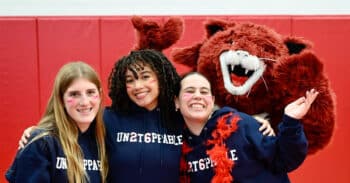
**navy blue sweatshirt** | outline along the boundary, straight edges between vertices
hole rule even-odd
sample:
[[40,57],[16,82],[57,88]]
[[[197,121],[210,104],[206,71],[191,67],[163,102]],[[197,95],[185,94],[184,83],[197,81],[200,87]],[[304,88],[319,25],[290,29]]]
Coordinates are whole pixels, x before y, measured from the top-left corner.
[[215,166],[205,151],[211,148],[204,144],[207,140],[212,139],[211,133],[216,127],[218,117],[231,112],[235,115],[238,115],[240,119],[237,123],[238,127],[225,142],[228,150],[227,154],[230,160],[234,161],[234,165],[232,175],[234,179],[234,183],[290,183],[287,173],[297,168],[305,159],[307,152],[307,142],[302,125],[299,121],[285,115],[279,126],[279,134],[275,137],[271,137],[263,136],[258,129],[260,125],[255,119],[248,115],[234,110],[228,106],[214,112],[214,113],[205,126],[199,136],[193,135],[187,128],[184,133],[184,139],[193,150],[187,154],[185,158],[190,168],[188,173],[192,182],[209,183],[214,175],[213,168]]
[[169,133],[165,128],[161,126],[160,108],[157,108],[152,111],[148,111],[142,108],[135,106],[134,110],[130,112],[130,115],[118,113],[110,109],[106,109],[104,115],[104,120],[106,125],[107,135],[107,146],[109,153],[109,175],[108,182],[115,183],[121,183],[154,182],[164,183],[179,182],[179,165],[181,153],[182,135],[180,131],[178,132]]
[[[27,183],[25,182],[36,183],[42,182],[63,183],[68,182],[66,168],[67,170],[67,162],[58,138],[50,135],[47,135],[31,142],[20,151],[17,154],[13,164],[6,174],[7,180],[11,183]],[[100,161],[98,158],[98,153],[94,131],[94,122],[87,131],[79,134],[78,142],[84,154],[84,167],[89,177],[90,183],[97,183],[101,182],[100,169]],[[37,129],[30,138],[36,138],[34,137],[40,133]]]

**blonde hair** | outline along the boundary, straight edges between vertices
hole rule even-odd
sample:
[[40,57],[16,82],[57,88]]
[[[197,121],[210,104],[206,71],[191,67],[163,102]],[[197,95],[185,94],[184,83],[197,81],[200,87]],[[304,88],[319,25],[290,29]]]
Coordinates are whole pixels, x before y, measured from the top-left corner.
[[[51,135],[56,136],[60,142],[67,160],[67,175],[69,183],[76,183],[87,182],[89,179],[83,165],[83,153],[78,143],[78,139],[79,131],[78,127],[71,117],[67,113],[64,108],[63,97],[64,93],[74,80],[78,78],[84,78],[95,84],[99,90],[101,98],[103,97],[101,83],[97,73],[96,73],[94,69],[87,64],[79,61],[80,62],[72,62],[65,65],[58,72],[55,79],[52,93],[49,99],[44,115],[38,124],[38,129],[45,131],[39,136]],[[108,169],[107,159],[105,143],[105,129],[102,115],[103,115],[102,101],[101,100],[99,109],[95,118],[95,134],[99,158],[101,162],[101,170],[100,170],[102,182],[106,182],[106,180]]]

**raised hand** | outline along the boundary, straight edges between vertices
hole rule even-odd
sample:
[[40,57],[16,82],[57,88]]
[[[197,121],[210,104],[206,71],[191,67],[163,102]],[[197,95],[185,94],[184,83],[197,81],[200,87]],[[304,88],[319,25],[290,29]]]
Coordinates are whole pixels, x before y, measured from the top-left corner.
[[311,105],[314,101],[319,93],[319,92],[314,89],[312,89],[306,92],[306,96],[301,97],[298,99],[287,105],[284,110],[285,114],[291,117],[296,119],[300,119],[304,117],[304,116],[308,111]]

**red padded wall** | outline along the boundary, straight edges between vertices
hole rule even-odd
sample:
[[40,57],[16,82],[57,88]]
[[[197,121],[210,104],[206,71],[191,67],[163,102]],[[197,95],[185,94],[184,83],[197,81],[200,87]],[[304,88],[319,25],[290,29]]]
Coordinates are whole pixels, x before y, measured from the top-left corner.
[[[101,19],[101,24],[100,28],[101,34],[100,45],[101,43],[101,65],[102,71],[101,75],[105,93],[108,97],[108,92],[107,87],[109,74],[113,68],[114,64],[121,56],[129,53],[132,48],[134,44],[134,30],[131,22],[129,17],[106,17]],[[110,104],[110,99],[107,97],[105,97],[106,104]]]
[[54,78],[59,68],[65,63],[72,61],[76,61],[80,60],[88,63],[91,65],[100,73],[100,45],[99,22],[99,18],[71,18],[38,18],[38,42],[40,86],[41,99],[40,103],[42,107],[40,112],[43,112],[51,92]]
[[[74,60],[83,60],[90,64],[100,73],[107,97],[107,86],[108,76],[116,60],[130,51],[135,43],[135,33],[130,20],[131,16],[110,16],[107,17],[0,17],[0,80],[1,84],[0,101],[0,113],[1,117],[0,125],[3,132],[0,136],[0,174],[3,175],[12,161],[15,154],[19,138],[25,127],[36,123],[45,107],[50,94],[54,77],[58,69],[62,64]],[[248,21],[269,26],[284,35],[292,35],[301,36],[313,42],[318,56],[323,59],[325,68],[337,97],[337,123],[332,141],[326,148],[315,155],[308,157],[301,167],[290,174],[292,182],[301,183],[308,183],[312,182],[325,183],[333,182],[342,183],[350,183],[350,157],[346,154],[349,149],[346,141],[350,136],[350,126],[347,122],[345,114],[350,108],[349,82],[346,74],[350,72],[347,60],[350,56],[349,46],[350,38],[350,16],[233,16],[183,16],[185,29],[181,39],[171,48],[163,51],[169,56],[172,48],[190,46],[202,40],[205,35],[203,22],[208,18],[232,19],[239,21]],[[187,71],[186,67],[176,64],[175,65],[179,73],[183,73]],[[161,22],[169,17],[148,17]],[[1,175],[0,182],[6,181]],[[106,105],[111,101],[106,97]]]
[[1,115],[0,124],[2,133],[0,133],[0,182],[5,182],[3,177],[5,171],[12,160],[18,146],[18,140],[24,128],[28,125],[27,121],[34,121],[38,119],[39,115],[39,94],[37,50],[37,42],[36,31],[37,23],[35,18],[15,18],[13,19],[4,19],[0,20],[0,104],[0,117]]

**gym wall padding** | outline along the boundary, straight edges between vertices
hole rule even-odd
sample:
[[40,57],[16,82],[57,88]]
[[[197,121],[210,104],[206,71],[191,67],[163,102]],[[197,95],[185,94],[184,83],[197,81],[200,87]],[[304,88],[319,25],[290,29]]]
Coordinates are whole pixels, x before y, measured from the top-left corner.
[[[35,124],[39,119],[45,108],[47,100],[50,94],[54,77],[59,68],[66,62],[78,60],[85,61],[93,66],[100,74],[104,88],[106,105],[111,104],[108,98],[107,83],[109,73],[116,60],[130,51],[135,43],[135,32],[130,20],[130,16],[52,16],[48,17],[0,17],[0,114],[1,118],[0,123],[2,132],[0,136],[0,182],[5,182],[4,173],[13,160],[18,146],[18,141],[25,128]],[[323,150],[307,158],[300,168],[289,174],[293,183],[308,183],[312,182],[325,183],[333,182],[342,183],[350,183],[350,157],[348,153],[350,147],[347,141],[350,137],[350,124],[347,120],[346,114],[350,109],[349,75],[350,71],[348,59],[350,58],[350,16],[233,16],[183,16],[185,27],[184,33],[178,43],[164,51],[169,57],[171,48],[188,46],[200,41],[204,36],[204,29],[203,22],[208,18],[230,19],[240,21],[249,21],[270,26],[283,35],[294,35],[304,37],[314,43],[315,52],[323,60],[325,69],[337,98],[336,110],[337,114],[336,126],[331,143]],[[169,17],[163,16],[145,16],[154,20],[163,21]],[[176,64],[175,65],[180,74],[186,72],[186,67]]]

